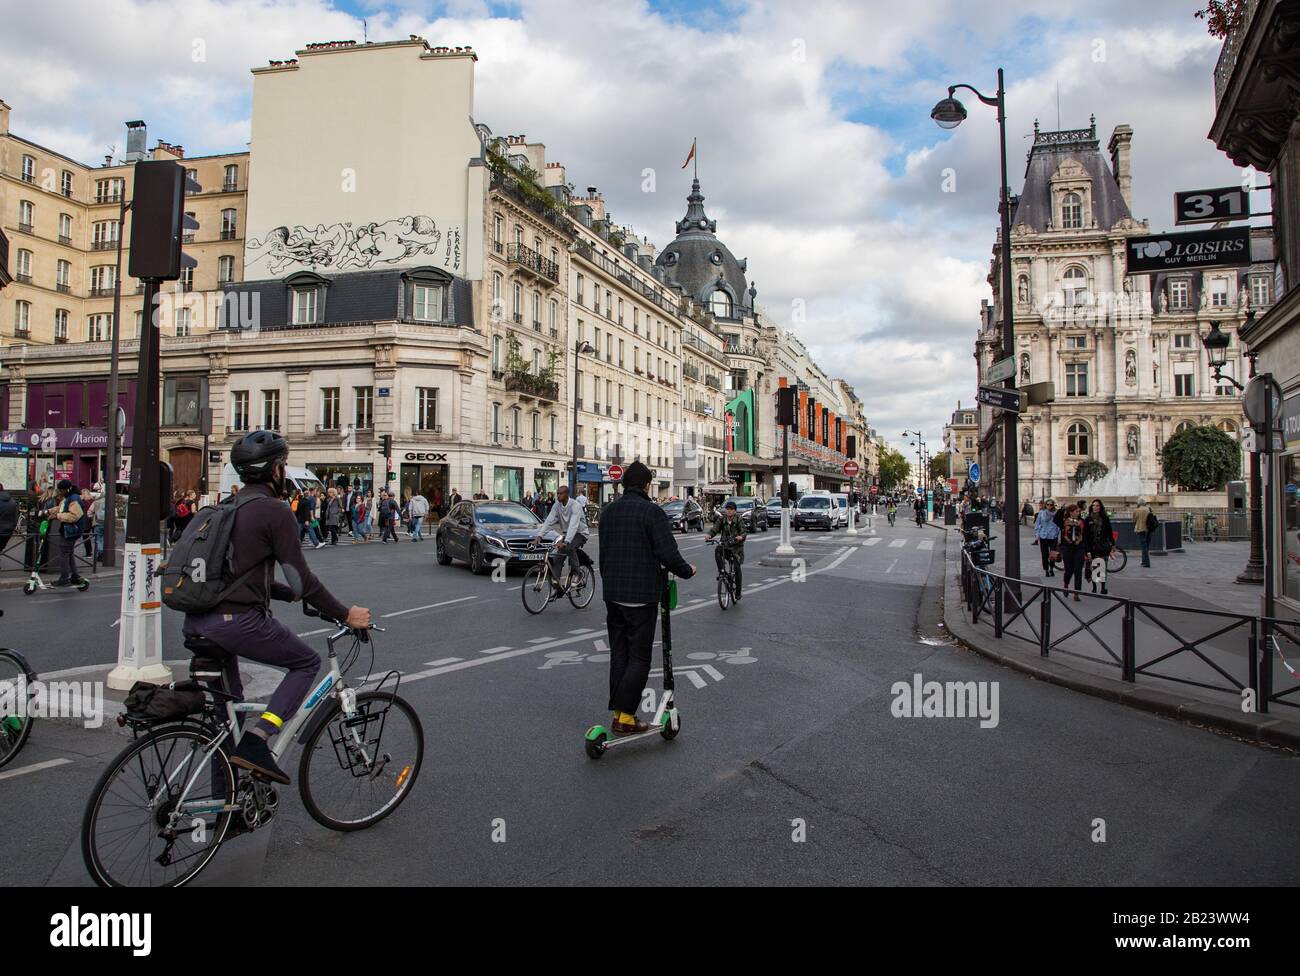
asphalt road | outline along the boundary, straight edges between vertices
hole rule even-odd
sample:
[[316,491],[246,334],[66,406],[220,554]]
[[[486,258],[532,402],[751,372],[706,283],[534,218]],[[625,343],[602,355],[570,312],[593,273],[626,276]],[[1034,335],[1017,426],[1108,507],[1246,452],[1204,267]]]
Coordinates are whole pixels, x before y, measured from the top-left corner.
[[[748,884],[1293,884],[1300,880],[1300,856],[1285,830],[1300,796],[1299,759],[1032,681],[947,643],[935,614],[942,581],[942,541],[936,529],[878,519],[874,532],[795,535],[807,559],[806,575],[758,566],[778,533],[750,537],[744,600],[724,614],[715,603],[712,557],[697,534],[681,538],[683,551],[702,573],[683,584],[672,630],[682,733],[670,744],[654,736],[591,761],[583,755],[583,729],[608,717],[600,597],[584,612],[559,602],[533,618],[521,606],[518,575],[501,582],[434,563],[432,543],[348,546],[313,551],[307,558],[334,593],[383,615],[377,665],[403,670],[402,691],[423,717],[426,761],[411,799],[371,831],[337,835],[315,824],[291,789],[271,827],[225,845],[202,882],[247,884],[528,884],[709,883]],[[86,884],[76,835],[83,803],[103,763],[124,744],[118,732],[42,722],[16,766],[0,773],[0,884]],[[83,594],[0,594],[3,643],[24,649],[42,673],[106,662],[115,652],[116,591],[105,585]],[[892,685],[922,680],[997,683],[997,725],[982,729],[979,718],[894,718]],[[178,620],[167,620],[168,657],[181,657]],[[305,635],[320,624],[282,609]]]

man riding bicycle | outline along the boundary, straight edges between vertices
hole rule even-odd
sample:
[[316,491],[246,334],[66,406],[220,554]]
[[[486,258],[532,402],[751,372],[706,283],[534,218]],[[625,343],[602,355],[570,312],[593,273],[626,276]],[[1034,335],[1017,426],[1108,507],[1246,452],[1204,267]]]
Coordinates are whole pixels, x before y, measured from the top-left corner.
[[552,567],[558,580],[561,556],[567,556],[571,575],[577,572],[581,561],[585,556],[583,549],[589,533],[585,515],[586,499],[581,495],[570,499],[568,486],[563,484],[558,487],[555,501],[532,541],[535,546],[540,543],[545,533],[553,529],[559,532],[561,537],[552,549]]
[[723,505],[722,515],[712,524],[705,539],[711,540],[716,536],[720,537],[718,546],[715,552],[715,559],[720,577],[726,569],[724,560],[731,558],[735,585],[735,600],[739,601],[742,573],[741,568],[744,558],[743,544],[746,537],[744,525],[737,513],[737,507],[734,501],[729,500]]
[[888,500],[887,509],[888,521],[891,526],[895,524],[897,507],[895,499],[891,496]]
[[[231,764],[288,785],[290,778],[276,765],[267,741],[278,732],[285,718],[295,714],[309,691],[321,665],[320,655],[287,627],[270,615],[269,600],[305,600],[327,617],[359,630],[370,625],[370,610],[359,606],[345,607],[318,580],[304,561],[294,512],[279,500],[286,487],[287,441],[274,431],[261,430],[245,435],[231,450],[231,463],[243,483],[223,581],[232,583],[221,602],[211,612],[186,614],[182,632],[188,637],[204,637],[225,650],[224,670],[230,694],[242,697],[238,657],[287,670],[265,710],[231,756]],[[274,580],[274,565],[280,566],[289,585]]]

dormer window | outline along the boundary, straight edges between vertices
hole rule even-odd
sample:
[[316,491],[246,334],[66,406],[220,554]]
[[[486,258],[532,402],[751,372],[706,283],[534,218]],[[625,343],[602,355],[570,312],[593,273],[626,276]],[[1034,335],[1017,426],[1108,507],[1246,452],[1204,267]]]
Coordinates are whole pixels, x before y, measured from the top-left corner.
[[302,287],[293,289],[293,325],[309,325],[318,323],[319,305],[319,289],[315,287]]
[[1064,196],[1062,202],[1062,229],[1082,229],[1082,200],[1079,194],[1071,192]]
[[450,297],[452,282],[451,276],[441,269],[426,267],[410,270],[403,275],[403,302],[406,314],[412,321],[430,323],[444,323],[452,320]]
[[710,298],[710,307],[715,317],[730,318],[732,314],[732,304],[730,296],[723,290],[719,289],[713,292]]

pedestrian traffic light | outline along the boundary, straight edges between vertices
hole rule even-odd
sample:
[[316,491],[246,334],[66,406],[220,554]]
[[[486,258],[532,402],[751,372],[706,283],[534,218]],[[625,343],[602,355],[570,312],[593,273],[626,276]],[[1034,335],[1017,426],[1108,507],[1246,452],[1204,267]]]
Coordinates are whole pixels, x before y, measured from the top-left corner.
[[159,281],[178,280],[183,269],[197,266],[195,260],[181,253],[184,232],[198,229],[198,223],[184,212],[185,192],[195,193],[200,191],[200,186],[188,177],[183,167],[170,160],[139,161],[135,166],[133,192],[131,204],[132,222],[130,242],[129,272],[133,277]]

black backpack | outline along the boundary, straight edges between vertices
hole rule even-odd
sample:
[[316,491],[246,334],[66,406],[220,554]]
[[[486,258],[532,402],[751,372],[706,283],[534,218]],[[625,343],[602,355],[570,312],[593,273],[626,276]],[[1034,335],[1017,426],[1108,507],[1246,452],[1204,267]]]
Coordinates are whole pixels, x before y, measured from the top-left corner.
[[232,534],[238,510],[244,505],[268,497],[264,495],[244,493],[228,497],[217,505],[204,507],[196,514],[172,548],[167,562],[159,569],[162,582],[162,603],[171,609],[186,613],[204,613],[213,610],[236,588],[256,573],[264,571],[264,564],[252,567],[228,584],[222,583],[230,563]]

